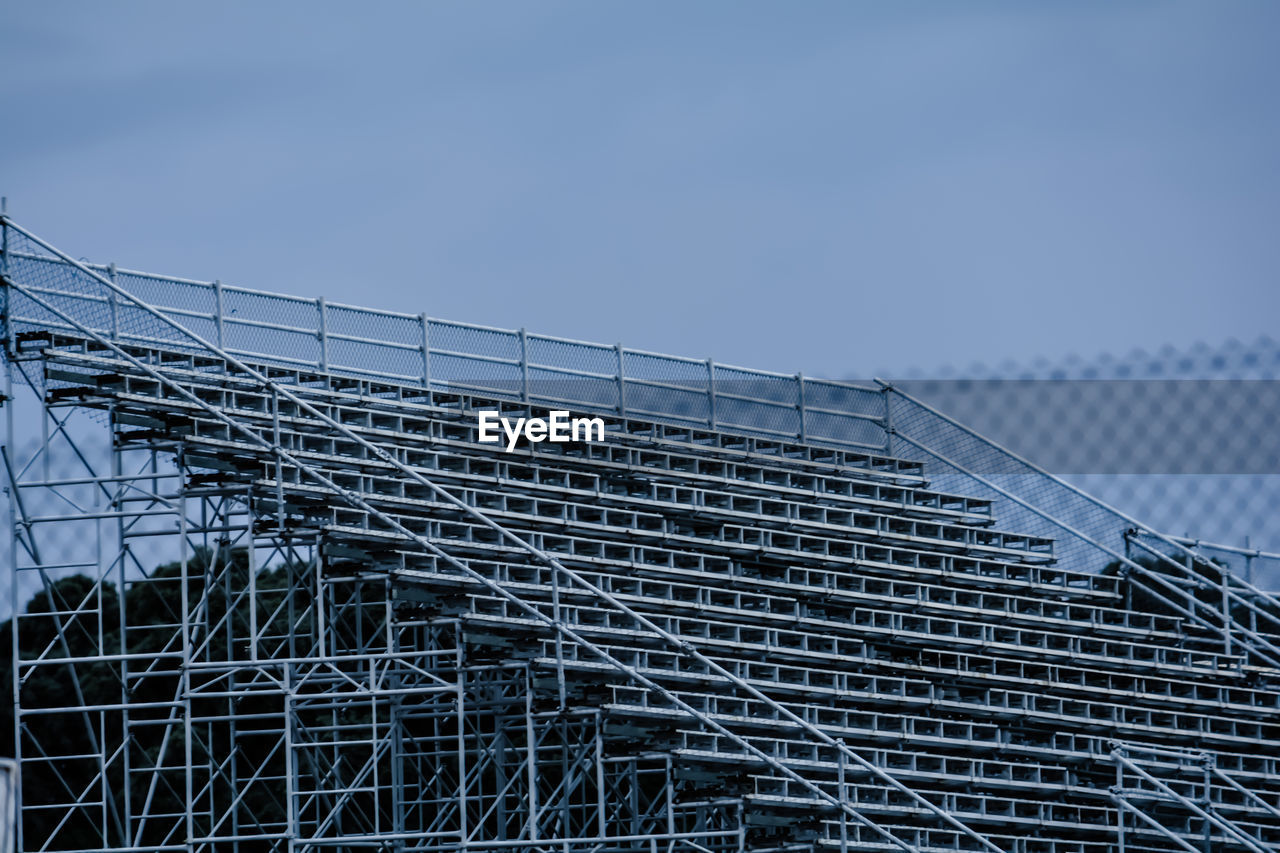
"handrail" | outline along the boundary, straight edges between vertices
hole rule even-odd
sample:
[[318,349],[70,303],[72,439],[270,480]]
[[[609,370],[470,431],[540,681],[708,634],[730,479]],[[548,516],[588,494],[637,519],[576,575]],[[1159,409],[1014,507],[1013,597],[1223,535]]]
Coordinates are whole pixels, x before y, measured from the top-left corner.
[[[114,279],[143,279],[150,283],[174,283],[194,294],[187,302],[205,303],[208,310],[185,305],[152,305],[160,314],[211,323],[219,329],[218,345],[229,352],[332,372],[390,376],[427,387],[443,387],[456,382],[447,370],[432,370],[432,360],[462,361],[469,366],[496,365],[512,374],[506,379],[490,378],[482,388],[529,403],[547,395],[529,394],[526,379],[533,372],[542,374],[539,380],[571,384],[575,378],[587,381],[591,390],[578,396],[555,394],[581,408],[624,415],[628,412],[678,421],[682,425],[731,430],[775,441],[800,440],[831,447],[885,453],[880,396],[874,385],[845,380],[819,379],[587,341],[345,304],[323,300],[77,261],[72,264],[84,272]],[[301,357],[295,349],[281,345],[272,352],[252,353],[241,347],[227,346],[221,330],[235,328],[317,339],[319,354],[316,358]],[[704,402],[689,411],[643,411],[627,404],[627,389],[667,388],[694,395]],[[233,298],[287,302],[290,312],[312,311],[315,319],[305,326],[289,323],[261,308],[249,314],[242,304],[238,313],[226,304]],[[363,319],[402,330],[401,338],[367,337],[334,328],[333,315],[343,313],[342,330]],[[554,363],[537,357],[537,348],[580,349],[602,363],[595,366]],[[789,422],[774,428],[723,416],[737,406],[782,417]],[[72,261],[45,243],[38,243],[54,255],[9,250],[7,258],[68,266]],[[379,349],[399,359],[414,359],[413,373],[391,370],[377,357]],[[358,355],[335,359],[329,341],[350,343]],[[742,393],[741,384],[760,382],[783,393],[758,394]],[[846,428],[856,421],[880,430],[860,440]],[[603,404],[596,394],[602,382],[614,385],[613,399]],[[54,292],[59,296],[105,302],[102,297]],[[14,316],[10,322],[40,324],[38,319]],[[460,342],[440,341],[460,334],[471,338]],[[811,415],[819,416],[826,425],[815,429]],[[3,222],[34,239],[7,217]],[[866,394],[865,405],[856,405],[853,397]]]

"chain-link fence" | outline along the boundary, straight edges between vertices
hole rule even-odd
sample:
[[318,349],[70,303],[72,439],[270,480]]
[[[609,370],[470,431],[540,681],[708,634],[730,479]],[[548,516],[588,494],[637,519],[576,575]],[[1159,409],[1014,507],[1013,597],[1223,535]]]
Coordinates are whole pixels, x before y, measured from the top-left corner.
[[[95,272],[208,343],[250,362],[316,370],[366,379],[513,395],[528,402],[647,417],[711,429],[727,429],[771,439],[808,441],[864,450],[884,450],[883,399],[874,384],[812,379],[606,345],[360,307],[91,264],[78,268],[16,228],[7,226],[5,259],[9,276],[37,298],[112,340],[195,351],[200,345],[104,286],[85,270]],[[70,323],[23,293],[14,292],[7,314],[11,332],[70,329]]]
[[1158,530],[1198,543],[1201,549],[1261,586],[1280,590],[1280,386],[1280,343],[1265,337],[1249,343],[1230,341],[1214,348],[1204,344],[1096,358],[935,371],[926,378],[917,370],[895,384],[979,433],[1029,459],[1087,493]]

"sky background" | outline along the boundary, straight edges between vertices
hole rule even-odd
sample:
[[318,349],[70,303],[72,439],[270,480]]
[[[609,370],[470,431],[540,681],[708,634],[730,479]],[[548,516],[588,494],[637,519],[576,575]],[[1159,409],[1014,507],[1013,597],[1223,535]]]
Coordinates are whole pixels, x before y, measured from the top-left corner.
[[1280,2],[891,3],[589,2],[308,4],[12,3],[1,14],[0,187],[16,220],[75,256],[123,266],[384,308],[821,376],[1145,349],[1276,333],[1280,284]]

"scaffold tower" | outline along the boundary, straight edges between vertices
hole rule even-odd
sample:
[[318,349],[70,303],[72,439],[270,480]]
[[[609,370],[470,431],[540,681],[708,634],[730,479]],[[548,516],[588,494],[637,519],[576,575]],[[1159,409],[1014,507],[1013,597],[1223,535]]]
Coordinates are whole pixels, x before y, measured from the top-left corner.
[[[732,853],[736,851],[978,851],[1028,853],[1280,851],[1280,603],[1201,551],[1140,524],[975,434],[887,383],[840,383],[355,307],[87,264],[3,218],[5,472],[10,520],[14,756],[20,773],[18,850],[106,851],[544,851],[558,853]],[[604,418],[605,441],[504,447],[477,441],[478,411],[531,418],[557,408]]]

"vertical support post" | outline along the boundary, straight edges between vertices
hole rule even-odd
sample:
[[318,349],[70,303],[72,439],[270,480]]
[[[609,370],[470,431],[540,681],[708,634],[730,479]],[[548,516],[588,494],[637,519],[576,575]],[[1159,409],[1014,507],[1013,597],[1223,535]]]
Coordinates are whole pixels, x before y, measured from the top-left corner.
[[[19,499],[17,479],[13,478],[5,488],[9,534],[9,553],[12,564],[9,574],[9,593],[13,614],[10,620],[11,653],[9,663],[11,667],[12,737],[14,763],[13,785],[11,794],[16,817],[14,832],[15,850],[24,850],[22,835],[23,825],[21,771],[23,756],[21,733],[22,719],[20,712],[20,674],[18,666],[20,651],[18,631],[19,619],[18,545],[16,503]],[[4,361],[5,427],[4,444],[6,449],[12,447],[14,439],[14,404],[12,381],[12,364],[6,357]],[[4,229],[5,247],[4,264],[8,264],[7,223]],[[11,324],[6,321],[7,335],[12,336]]]
[[[322,562],[321,534],[317,534],[315,541],[314,562],[314,570],[311,574],[314,585],[311,591],[313,612],[316,626],[316,648],[321,659],[327,658],[330,652],[330,643],[327,634],[329,608],[331,603],[336,616],[339,609],[333,589],[324,581],[327,566]],[[335,767],[337,757],[335,753]]]
[[[248,623],[250,636],[249,641],[249,648],[250,660],[255,662],[259,661],[258,634],[257,568],[255,541],[253,537],[252,520],[251,514],[246,521],[246,554],[248,575],[249,605]],[[252,507],[252,488],[246,490],[246,506]]]
[[[127,526],[121,509],[124,505],[123,498],[128,489],[123,480],[122,450],[112,442],[110,471],[114,481],[110,498],[107,503],[107,509],[115,515],[115,542],[117,550],[114,559],[116,570],[116,593],[118,602],[125,603],[127,598],[126,566],[130,551],[126,539]],[[120,661],[121,729],[127,739],[131,730],[131,716],[129,704],[129,686],[131,674],[131,662],[126,658]],[[127,649],[128,608],[121,605],[118,609],[117,626],[122,652]],[[126,784],[122,788],[125,828],[133,826],[132,785]],[[132,779],[132,756],[127,748],[121,756],[123,778]],[[114,403],[108,408],[108,424],[116,423],[116,407]],[[127,829],[122,842],[129,843]]]
[[[1117,759],[1118,747],[1110,753],[1116,765],[1115,785],[1113,789],[1116,800],[1117,832],[1117,853],[1125,853],[1125,818],[1126,812],[1121,803],[1124,797],[1123,788],[1123,776],[1124,770],[1123,763]],[[1128,546],[1128,539],[1126,535],[1126,549]]]
[[1225,568],[1219,568],[1221,591],[1221,600],[1223,613],[1224,639],[1226,654],[1230,655],[1232,651],[1231,630],[1233,623],[1230,605],[1229,574]]
[[569,784],[570,776],[568,747],[570,740],[569,719],[567,714],[561,714],[557,720],[560,730],[560,736],[562,747],[560,751],[560,774],[565,783],[559,795],[559,806],[562,838],[561,849],[564,853],[570,853],[570,845],[568,840],[572,833],[571,826],[571,789]]
[[893,391],[892,386],[885,386],[882,390],[882,394],[884,402],[884,420],[885,442],[885,452],[886,456],[892,457],[893,453],[892,438],[894,434],[894,429],[892,421],[892,412],[891,395]]
[[595,711],[595,774],[597,799],[597,835],[602,839],[606,837],[607,829],[607,800],[605,795],[604,750],[603,713],[598,707]]
[[616,343],[615,347],[617,366],[618,408],[618,413],[620,417],[625,417],[626,413],[626,390],[624,370],[624,351],[621,343]]
[[[559,706],[559,710],[563,712],[567,707],[562,634],[560,630],[556,630],[555,635],[556,664],[557,668],[557,691]],[[559,570],[553,566],[550,570],[552,578],[553,619],[558,629],[563,624],[560,601]]]
[[[845,743],[843,739],[837,739],[838,785],[838,796],[842,806],[848,803],[846,776],[846,764]],[[846,810],[842,807],[840,811],[840,853],[848,853],[848,843],[847,820],[848,816]]]
[[189,577],[190,565],[188,557],[187,518],[184,496],[180,495],[176,503],[179,511],[180,561],[180,588],[182,599],[180,608],[182,639],[182,665],[181,676],[185,773],[184,778],[185,801],[187,806],[185,818],[185,846],[188,851],[194,851],[194,821],[195,805],[193,801],[194,787],[193,772],[193,726],[191,710],[191,640],[192,628],[189,595]]
[[225,349],[224,318],[224,302],[223,287],[220,280],[215,280],[214,284],[215,306],[214,314],[217,345],[219,349]]
[[[665,782],[664,786],[666,821],[666,830],[669,836],[674,836],[676,831],[674,806],[673,762],[669,753],[665,759]],[[668,841],[668,851],[673,849],[675,841]]]
[[708,399],[709,403],[708,416],[708,424],[710,429],[714,431],[717,427],[718,419],[716,401],[717,393],[715,375],[715,362],[711,359],[707,359],[706,364],[708,379]]
[[460,642],[456,654],[456,710],[458,786],[459,838],[460,847],[466,848],[469,836],[468,815],[468,791],[465,730],[466,719],[465,696],[465,673],[462,649]]
[[533,722],[533,709],[532,704],[533,688],[531,667],[526,667],[525,672],[526,683],[525,688],[525,732],[527,748],[526,767],[528,794],[527,801],[528,815],[527,836],[532,842],[539,839],[538,816],[539,812],[537,766],[537,744]]
[[[117,296],[114,290],[108,289],[108,297],[110,312],[110,336],[112,341],[119,340],[119,325]],[[111,263],[108,268],[108,277],[113,284],[117,284],[117,268],[115,263]]]
[[[288,853],[295,851],[298,838],[298,823],[296,809],[297,783],[296,762],[294,752],[293,735],[295,695],[292,680],[294,663],[286,662],[282,665],[284,672],[283,697],[286,803],[286,841]],[[291,588],[287,593],[292,600],[293,592]]]
[[797,404],[799,415],[799,442],[804,443],[807,439],[807,415],[805,391],[805,381],[802,373],[796,373],[797,393]]
[[[277,535],[283,537],[285,521],[285,507],[283,491],[283,466],[281,456],[276,453],[274,461],[276,486],[275,490],[276,502],[275,510]],[[272,403],[273,443],[276,448],[280,447],[281,437],[279,393],[273,386],[271,399]],[[294,632],[289,632],[291,644]],[[294,624],[290,612],[291,619],[290,624]],[[294,598],[290,596],[291,604]],[[291,645],[291,657],[293,653]]]
[[525,404],[529,403],[529,366],[526,329],[522,327],[519,331],[520,355],[521,383],[521,399]]
[[[1127,566],[1122,566],[1118,577],[1124,581],[1124,606],[1126,610],[1133,610],[1132,594],[1133,590],[1133,581]],[[1126,561],[1132,561],[1132,540],[1130,531],[1126,531],[1123,535],[1124,547],[1124,556]]]
[[[390,728],[392,754],[390,763],[392,796],[392,831],[398,835],[405,833],[405,801],[404,764],[406,759],[404,745],[404,717],[403,713],[404,697],[398,692],[403,688],[402,671],[399,662],[393,662],[391,672],[395,673],[390,679],[390,686],[394,692],[390,699],[388,723]],[[391,585],[388,580],[386,591],[386,620],[388,649],[394,653],[400,652],[401,648],[396,633],[392,628],[392,613]],[[405,846],[404,840],[395,840],[393,851],[402,851]]]
[[317,297],[318,323],[318,336],[320,347],[320,358],[319,365],[321,370],[328,370],[328,346],[327,323],[327,307],[324,297]]
[[[422,379],[423,388],[430,390],[430,352],[429,329],[429,319],[425,313],[420,313],[419,318],[421,333]],[[428,393],[428,401],[431,397]]]
[[[1211,776],[1213,763],[1212,755],[1204,753],[1201,759],[1203,767],[1203,800],[1206,813],[1212,810]],[[1204,834],[1203,839],[1203,853],[1211,853],[1212,831],[1212,825],[1206,815],[1203,825]]]
[[[5,209],[6,205],[4,199],[0,199],[0,275],[7,281],[9,270],[9,232]],[[14,352],[12,324],[9,319],[10,312],[10,294],[6,287],[3,294],[3,303],[2,307],[6,352]]]

